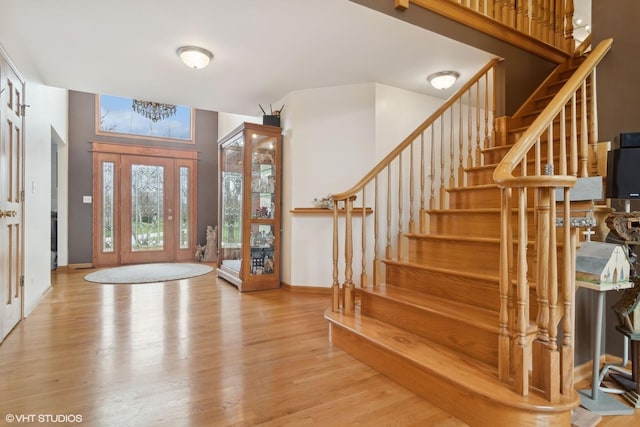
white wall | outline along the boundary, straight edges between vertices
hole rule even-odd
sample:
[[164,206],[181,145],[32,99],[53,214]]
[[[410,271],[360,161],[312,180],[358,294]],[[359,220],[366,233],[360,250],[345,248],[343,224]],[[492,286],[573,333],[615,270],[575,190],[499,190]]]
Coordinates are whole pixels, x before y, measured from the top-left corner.
[[[51,284],[50,224],[51,196],[51,153],[52,129],[62,141],[68,141],[68,95],[66,90],[49,87],[35,81],[26,80],[25,103],[30,105],[25,114],[25,215],[24,221],[25,239],[25,266],[24,311],[25,316],[31,313]],[[59,212],[59,220],[64,226],[58,233],[66,236],[66,212]],[[65,175],[67,170],[63,144],[59,169]],[[58,194],[58,207],[67,206],[66,195]],[[63,175],[58,187],[65,185],[67,177]],[[66,248],[64,241],[59,243],[59,248]]]
[[[369,83],[363,84],[304,90],[289,94],[283,101],[286,105],[282,122],[284,130],[282,281],[293,286],[329,287],[332,281],[332,216],[328,214],[291,214],[290,210],[297,207],[311,207],[314,198],[347,190],[361,178],[383,157],[397,145],[441,104],[442,100],[383,85]],[[354,245],[359,245],[359,219],[354,219]],[[354,260],[354,277],[360,274],[358,268],[360,261],[356,254]]]
[[424,95],[409,91],[380,84],[376,84],[376,97],[375,101],[376,109],[375,129],[376,151],[376,160],[378,161],[382,159],[423,122],[443,103],[442,99]]
[[261,125],[262,121],[261,117],[241,115],[230,113],[218,112],[218,138],[221,138],[225,136],[244,122],[257,123]]
[[375,84],[360,84],[298,91],[288,95],[281,103],[286,104],[283,115],[284,140],[283,197],[282,281],[291,285],[314,286],[329,286],[331,282],[331,241],[330,237],[332,224],[330,215],[313,215],[289,214],[290,209],[298,207],[312,207],[312,199],[346,190],[371,167],[374,159]]

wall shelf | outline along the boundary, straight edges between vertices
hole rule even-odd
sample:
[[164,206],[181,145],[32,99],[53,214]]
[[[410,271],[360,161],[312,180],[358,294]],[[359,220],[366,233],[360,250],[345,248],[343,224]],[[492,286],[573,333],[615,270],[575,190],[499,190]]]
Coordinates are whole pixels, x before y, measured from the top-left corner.
[[[291,213],[296,214],[322,214],[333,215],[333,209],[329,209],[310,207],[302,207],[296,208],[290,210]],[[357,215],[362,216],[363,208],[359,207],[354,207],[352,211],[352,215],[356,216]],[[369,215],[374,212],[371,207],[365,208],[365,214]],[[339,214],[344,215],[345,213],[345,209],[339,209],[338,212]]]

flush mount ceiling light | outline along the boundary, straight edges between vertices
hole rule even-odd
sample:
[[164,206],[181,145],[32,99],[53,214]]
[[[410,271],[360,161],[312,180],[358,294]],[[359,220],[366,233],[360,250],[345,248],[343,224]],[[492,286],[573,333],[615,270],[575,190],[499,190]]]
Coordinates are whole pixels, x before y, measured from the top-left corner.
[[427,79],[431,84],[435,88],[441,90],[447,89],[451,87],[460,76],[459,72],[451,71],[442,71],[430,75]]
[[177,49],[177,53],[185,64],[190,68],[199,69],[206,67],[209,63],[213,56],[211,52],[203,48],[195,46],[183,46]]

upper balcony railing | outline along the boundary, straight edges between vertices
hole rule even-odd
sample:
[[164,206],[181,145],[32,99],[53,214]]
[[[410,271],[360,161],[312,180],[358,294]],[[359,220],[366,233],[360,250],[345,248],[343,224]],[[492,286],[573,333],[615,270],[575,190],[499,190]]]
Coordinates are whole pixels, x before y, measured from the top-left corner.
[[533,53],[553,62],[560,63],[573,53],[575,46],[573,35],[573,24],[574,4],[573,0],[394,0],[396,9],[403,10],[407,9],[411,3],[424,8]]

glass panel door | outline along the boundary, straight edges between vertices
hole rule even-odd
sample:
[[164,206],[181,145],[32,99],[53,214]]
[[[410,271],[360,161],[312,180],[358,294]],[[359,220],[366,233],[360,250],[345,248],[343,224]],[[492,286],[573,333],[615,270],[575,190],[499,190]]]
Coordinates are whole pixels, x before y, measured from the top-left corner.
[[170,159],[139,156],[123,156],[122,163],[122,210],[124,220],[121,232],[122,238],[122,244],[121,263],[129,263],[167,261],[174,259],[178,220],[175,210],[174,184],[174,160]]
[[277,174],[276,165],[276,138],[268,135],[262,135],[258,132],[254,132],[251,138],[251,224],[250,228],[251,264],[249,275],[272,275],[276,273],[275,266],[279,261],[276,257],[276,237],[279,231],[275,229],[276,207],[276,178]]
[[163,149],[155,155],[139,155],[138,148],[123,145],[94,142],[93,165],[94,174],[93,187],[94,202],[93,243],[93,265],[98,266],[145,262],[192,261],[197,243],[197,160],[192,151]]
[[235,140],[231,141],[221,150],[221,189],[222,193],[221,214],[220,251],[220,265],[239,273],[241,267],[242,247],[242,210],[243,188],[243,152],[244,138],[240,134]]

